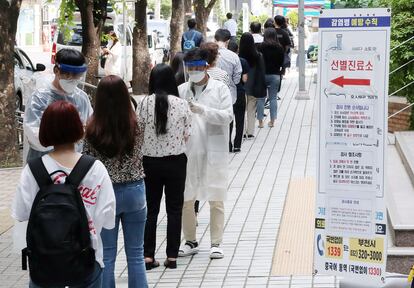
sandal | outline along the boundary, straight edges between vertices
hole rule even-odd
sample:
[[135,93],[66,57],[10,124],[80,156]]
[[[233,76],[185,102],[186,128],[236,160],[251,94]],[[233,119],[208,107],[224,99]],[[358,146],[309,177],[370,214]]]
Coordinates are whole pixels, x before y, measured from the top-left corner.
[[145,262],[145,266],[147,271],[150,270],[151,270],[160,266],[160,263],[153,258],[152,257],[152,261],[150,262]]

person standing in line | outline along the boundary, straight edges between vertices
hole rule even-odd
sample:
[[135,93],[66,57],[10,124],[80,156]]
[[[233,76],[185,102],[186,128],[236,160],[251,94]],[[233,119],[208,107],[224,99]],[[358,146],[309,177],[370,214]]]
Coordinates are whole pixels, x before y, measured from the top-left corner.
[[[277,95],[280,82],[281,73],[283,65],[284,55],[284,50],[277,40],[277,36],[275,28],[266,28],[264,34],[264,42],[260,45],[259,50],[262,54],[264,59],[265,67],[265,71],[266,87],[267,85],[270,113],[270,120],[268,123],[268,127],[273,127],[275,121],[277,117]],[[264,127],[263,119],[265,102],[265,98],[261,98],[257,100],[257,117],[259,121],[259,129]]]
[[251,32],[254,39],[255,44],[257,45],[263,42],[263,37],[261,33],[261,24],[258,22],[252,22],[250,25],[250,32]]
[[[39,141],[45,147],[53,147],[53,151],[40,158],[45,168],[44,173],[51,178],[50,184],[64,184],[75,167],[81,161],[82,155],[75,150],[75,143],[83,138],[84,130],[77,108],[67,101],[60,100],[52,103],[45,109],[40,123],[39,134]],[[77,288],[100,288],[102,284],[103,252],[101,234],[102,228],[113,229],[115,221],[115,199],[111,181],[104,165],[99,161],[95,161],[89,169],[77,188],[81,196],[85,210],[89,227],[90,243],[95,252],[94,255],[95,261],[92,273],[83,280],[79,274],[76,279],[71,279],[72,283],[79,282],[71,287]],[[27,164],[22,171],[13,202],[11,215],[16,220],[21,222],[29,220],[33,205],[40,188],[34,175],[42,172],[38,168],[34,173]],[[71,227],[59,227],[58,235],[73,235],[79,231],[69,231]],[[56,239],[56,231],[50,235],[45,235],[45,231],[37,231],[36,238]],[[46,287],[37,284],[31,278],[29,288],[37,288]],[[46,276],[58,268],[44,266]],[[68,219],[55,219],[54,224],[63,222]],[[54,278],[63,276],[54,271]],[[72,248],[67,245],[63,248],[67,251]],[[37,222],[33,229],[43,224]],[[50,244],[49,240],[42,248]],[[35,244],[40,250],[39,243]],[[68,213],[66,209],[61,213]],[[61,229],[67,229],[66,233]],[[55,251],[59,247],[54,247]],[[47,225],[51,223],[42,223]],[[53,243],[58,245],[61,243]],[[35,259],[38,261],[43,259]],[[35,267],[39,269],[43,267]]]
[[[208,54],[208,58],[207,61],[209,66],[208,67],[207,72],[209,76],[213,79],[220,81],[227,85],[228,88],[231,89],[231,81],[226,71],[225,71],[220,68],[216,67],[216,65],[218,57],[218,51],[219,47],[217,43],[211,42],[206,42],[208,43],[203,43],[200,48],[206,50]],[[233,152],[233,147],[231,141],[229,141],[229,152]],[[198,213],[198,201],[196,201],[196,206],[197,208],[196,213]],[[232,122],[231,121],[230,126],[232,129]],[[230,129],[230,136],[232,131]],[[232,42],[233,41],[229,41],[229,43]]]
[[[23,122],[24,133],[28,140],[29,145],[29,149],[27,157],[27,161],[44,155],[51,151],[53,147],[44,147],[39,141],[39,128],[43,112],[52,103],[60,100],[64,100],[73,104],[77,109],[80,115],[81,120],[84,126],[88,119],[92,114],[93,110],[89,99],[85,92],[78,88],[77,86],[84,77],[87,69],[84,56],[79,51],[71,49],[61,49],[56,53],[55,64],[53,71],[55,75],[51,84],[46,88],[37,89],[29,98],[25,106],[25,110]],[[76,152],[82,152],[82,144],[76,144]]]
[[246,133],[245,137],[248,139],[254,138],[255,126],[255,121],[256,105],[257,99],[264,98],[266,97],[266,90],[265,69],[263,57],[261,53],[257,51],[252,34],[248,32],[244,32],[240,40],[239,56],[245,59],[248,63],[250,67],[248,74],[248,78],[245,87],[247,98],[247,122]]
[[122,78],[122,73],[121,69],[122,65],[122,46],[115,32],[110,30],[108,37],[109,37],[107,47],[102,49],[103,55],[106,59],[104,68],[105,76],[112,75],[116,75]]
[[281,44],[285,51],[282,75],[285,75],[286,69],[290,67],[291,65],[291,52],[290,52],[292,45],[291,39],[287,30],[287,26],[285,17],[281,15],[277,15],[274,17],[277,36],[279,43]]
[[224,251],[220,246],[222,242],[224,229],[224,200],[226,199],[228,182],[228,152],[229,132],[228,128],[233,116],[231,95],[227,86],[221,82],[210,78],[207,73],[207,53],[200,48],[186,53],[184,60],[189,77],[189,81],[179,86],[180,97],[188,101],[193,115],[191,136],[187,145],[187,155],[188,159],[187,174],[184,197],[183,216],[183,231],[186,242],[180,247],[179,256],[183,257],[198,253],[199,248],[196,236],[196,220],[194,208],[195,199],[209,201],[210,209],[210,236],[211,242],[210,259],[224,258]]
[[187,163],[186,150],[186,143],[190,135],[191,121],[191,112],[186,101],[180,98],[172,69],[167,64],[158,64],[152,69],[149,80],[149,95],[141,101],[139,111],[139,120],[144,127],[143,164],[145,173],[146,195],[148,211],[145,231],[144,252],[147,271],[160,265],[155,259],[157,219],[159,213],[161,200],[164,190],[167,215],[167,258],[164,263],[165,267],[173,269],[177,267],[177,260],[181,237],[181,226]]
[[114,268],[117,254],[117,244],[120,220],[122,223],[128,270],[128,288],[147,287],[143,248],[144,240],[144,233],[147,210],[145,192],[142,149],[144,137],[143,128],[139,124],[134,110],[133,110],[128,90],[123,80],[119,76],[111,75],[103,78],[98,85],[95,101],[95,110],[87,126],[84,149],[84,153],[91,155],[102,161],[107,168],[112,181],[116,199],[116,212],[115,229],[103,229],[101,235],[103,241],[104,255],[103,288],[115,288]]
[[[248,63],[245,59],[240,57],[240,61],[242,66],[242,74],[240,82],[237,85],[237,100],[233,107],[235,118],[236,131],[235,132],[234,144],[232,144],[232,123],[230,126],[230,145],[233,146],[233,152],[237,153],[241,151],[241,147],[244,128],[245,117],[246,109],[246,96],[245,92],[244,85],[247,81],[248,77],[248,73],[250,68]],[[238,53],[238,46],[236,42],[230,42],[227,48],[235,53]]]
[[219,47],[217,43],[211,42],[204,42],[200,47],[200,49],[205,50],[207,53],[207,59],[208,67],[207,72],[209,76],[213,79],[217,80],[224,83],[230,90],[231,82],[231,81],[226,71],[218,67],[217,68],[218,52]]
[[195,29],[196,25],[197,24],[195,19],[189,19],[187,22],[188,27],[188,31],[184,32],[182,38],[181,43],[181,47],[183,52],[189,51],[196,48],[200,46],[203,41],[203,34]]
[[263,26],[264,29],[269,28],[275,28],[275,22],[273,18],[268,18],[265,22]]
[[227,13],[226,16],[227,20],[223,25],[223,29],[225,29],[229,31],[231,35],[230,40],[231,41],[237,42],[236,35],[237,37],[237,22],[231,17],[233,17],[232,13]]
[[227,72],[227,73],[231,80],[230,85],[230,90],[232,98],[233,104],[236,102],[237,96],[237,91],[236,86],[240,81],[241,74],[242,70],[241,64],[239,58],[237,54],[227,49],[230,39],[230,35],[231,35],[229,31],[225,29],[218,29],[215,34],[215,40],[219,47],[218,53],[219,54],[216,66]]

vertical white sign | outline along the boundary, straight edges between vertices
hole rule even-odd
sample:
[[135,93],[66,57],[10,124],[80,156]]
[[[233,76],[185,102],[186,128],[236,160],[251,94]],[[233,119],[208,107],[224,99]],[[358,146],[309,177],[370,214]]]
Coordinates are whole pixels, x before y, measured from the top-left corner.
[[391,9],[380,9],[352,9],[322,10],[319,20],[319,80],[318,84],[319,100],[319,119],[318,184],[316,205],[315,234],[315,273],[335,275],[371,282],[379,287],[383,283],[386,270],[386,211],[384,195],[384,147],[387,135],[387,110]]

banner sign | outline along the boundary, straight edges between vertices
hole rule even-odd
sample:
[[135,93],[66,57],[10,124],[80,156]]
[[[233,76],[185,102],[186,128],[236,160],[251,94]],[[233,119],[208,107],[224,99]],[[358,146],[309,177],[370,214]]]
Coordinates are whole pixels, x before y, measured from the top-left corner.
[[379,287],[383,283],[386,270],[386,211],[384,195],[384,152],[387,134],[387,110],[391,11],[382,9],[352,9],[322,10],[319,21],[319,73],[318,91],[319,95],[318,136],[318,182],[316,203],[315,236],[315,274],[341,275],[345,278],[372,282]]

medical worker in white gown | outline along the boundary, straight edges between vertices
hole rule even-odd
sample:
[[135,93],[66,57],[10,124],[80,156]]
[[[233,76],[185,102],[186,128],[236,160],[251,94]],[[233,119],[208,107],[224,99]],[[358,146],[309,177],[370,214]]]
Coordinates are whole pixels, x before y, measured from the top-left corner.
[[183,217],[183,231],[186,242],[180,247],[179,256],[188,256],[198,253],[198,243],[196,237],[196,216],[194,210],[194,200],[208,201],[210,208],[210,228],[211,242],[210,259],[224,258],[224,252],[220,246],[222,242],[224,225],[224,201],[227,195],[228,177],[228,155],[229,131],[228,126],[233,116],[231,92],[226,85],[209,77],[207,73],[207,51],[198,48],[186,53],[184,60],[185,68],[188,75],[189,81],[179,86],[180,97],[187,100],[193,115],[191,126],[191,136],[188,142],[186,154],[188,158],[186,183],[184,196]]

